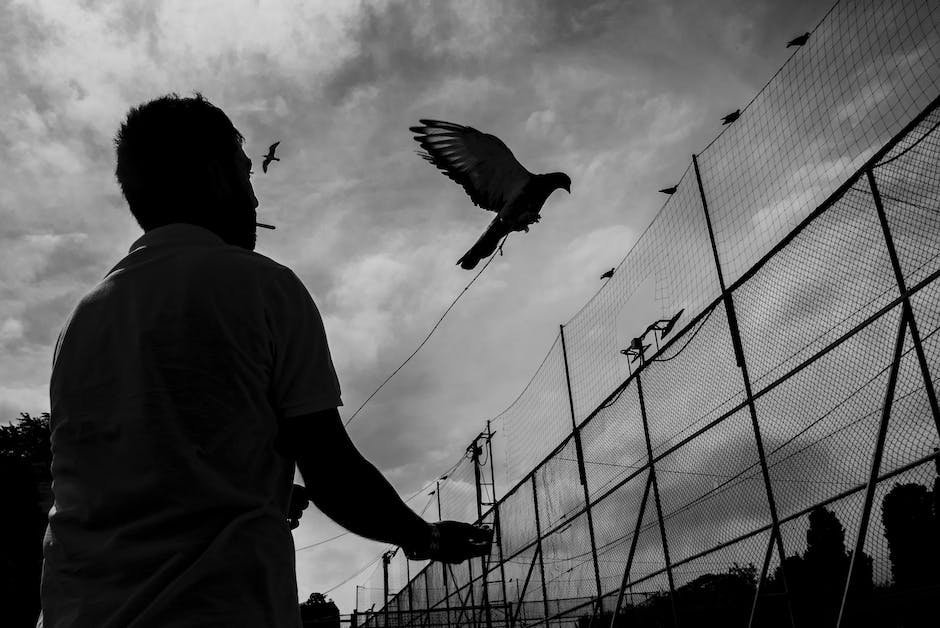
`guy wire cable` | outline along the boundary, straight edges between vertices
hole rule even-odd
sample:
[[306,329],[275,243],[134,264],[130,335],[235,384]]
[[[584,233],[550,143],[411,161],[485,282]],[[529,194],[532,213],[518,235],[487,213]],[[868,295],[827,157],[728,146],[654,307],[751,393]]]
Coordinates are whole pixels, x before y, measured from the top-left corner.
[[456,304],[463,295],[483,272],[484,272],[498,252],[501,252],[501,245],[490,257],[485,264],[470,281],[450,304],[424,339],[405,361],[393,371],[365,401],[360,406],[344,424],[346,427],[352,422],[367,403],[412,359],[430,338],[446,316]]

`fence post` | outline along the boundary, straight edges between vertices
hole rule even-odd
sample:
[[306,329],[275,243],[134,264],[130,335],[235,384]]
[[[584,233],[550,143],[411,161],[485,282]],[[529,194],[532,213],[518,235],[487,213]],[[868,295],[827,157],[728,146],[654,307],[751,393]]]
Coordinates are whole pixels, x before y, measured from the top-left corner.
[[383,553],[382,557],[383,571],[383,589],[384,593],[383,602],[383,609],[385,621],[385,627],[389,626],[389,580],[388,569],[392,554],[390,550]]
[[423,569],[425,585],[425,606],[427,610],[427,623],[430,627],[432,623],[432,599],[430,585],[430,564]]
[[[692,154],[693,164],[709,236],[722,298],[725,305],[729,328],[737,364],[741,372],[750,415],[771,517],[772,533],[776,538],[783,587],[791,626],[795,625],[784,563],[786,558],[775,500],[755,405],[738,324],[732,297],[726,286],[720,261],[715,237],[699,167],[697,155]],[[761,589],[758,585],[754,595]]]
[[533,501],[537,541],[537,548],[539,559],[539,565],[541,585],[543,597],[543,606],[546,626],[548,621],[549,615],[547,588],[545,577],[544,563],[542,547],[542,533],[540,519],[536,480],[535,472],[532,476]]
[[559,325],[565,371],[566,383],[570,414],[576,451],[580,481],[583,488],[585,506],[594,571],[596,590],[596,602],[595,613],[602,613],[603,593],[599,572],[599,564],[594,529],[593,518],[588,486],[580,432],[575,416],[566,347],[564,325]]
[[678,616],[675,601],[675,587],[663,517],[660,497],[652,450],[648,419],[645,404],[640,374],[638,371],[635,376],[648,457],[649,472],[651,481],[664,554],[664,558],[670,592],[670,603],[674,625],[678,627]]
[[[482,473],[480,459],[482,451],[478,444],[481,436],[477,436],[470,446],[474,470],[474,475],[476,494],[477,518],[477,522],[482,524],[483,518],[483,508]],[[486,624],[486,628],[492,628],[492,619],[489,601],[487,578],[488,576],[488,556],[480,556],[482,590],[481,593],[481,604],[483,605]],[[473,586],[471,577],[471,587]]]
[[931,409],[937,431],[940,437],[940,409],[929,368],[923,348],[918,328],[898,256],[879,189],[874,176],[873,168],[867,168],[866,173],[885,240],[886,246],[898,286],[903,299],[904,308],[907,313],[909,330],[925,384],[925,389]]
[[908,308],[902,308],[900,320],[891,368],[889,376],[883,409],[869,473],[861,519],[854,549],[851,558],[840,607],[836,628],[841,626],[845,613],[846,605],[855,568],[856,562],[863,552],[869,519],[879,474],[888,422],[891,412],[904,343],[906,329],[910,321]]
[[409,604],[408,612],[409,622],[409,626],[411,623],[411,619],[413,616],[413,611],[414,607],[413,602],[413,598],[412,581],[410,573],[410,562],[405,556],[405,563],[406,577],[407,597]]
[[440,564],[442,572],[442,578],[444,590],[444,597],[446,613],[446,624],[447,628],[451,628],[451,616],[450,603],[448,579],[448,571],[446,563],[441,562]]
[[441,503],[440,490],[440,480],[437,480],[435,484],[436,484],[436,488],[435,492],[437,504],[438,518],[438,522],[442,521]]
[[609,628],[614,628],[623,599],[625,590],[628,583],[638,541],[638,537],[644,516],[652,481],[652,474],[648,473],[643,496],[640,505],[637,516],[637,520],[634,530],[621,584],[618,591],[618,596],[612,612]]
[[508,601],[506,589],[506,582],[503,549],[502,544],[502,531],[498,503],[496,496],[492,443],[493,434],[490,420],[487,420],[487,438],[486,442],[487,446],[490,471],[490,480],[493,493],[492,498],[494,533],[498,551],[502,599],[504,606],[504,614],[508,615],[508,611],[506,605]]

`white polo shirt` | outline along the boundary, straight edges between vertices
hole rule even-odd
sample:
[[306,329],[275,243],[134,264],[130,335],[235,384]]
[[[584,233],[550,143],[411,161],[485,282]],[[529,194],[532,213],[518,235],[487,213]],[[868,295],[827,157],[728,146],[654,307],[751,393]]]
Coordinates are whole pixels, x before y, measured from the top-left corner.
[[42,595],[45,628],[237,627],[300,627],[293,541],[286,518],[295,464],[276,451],[277,420],[341,406],[340,391],[320,316],[307,290],[292,271],[262,255],[226,244],[210,230],[187,224],[174,224],[148,231],[71,314],[57,342],[50,388],[54,497],[44,544]]

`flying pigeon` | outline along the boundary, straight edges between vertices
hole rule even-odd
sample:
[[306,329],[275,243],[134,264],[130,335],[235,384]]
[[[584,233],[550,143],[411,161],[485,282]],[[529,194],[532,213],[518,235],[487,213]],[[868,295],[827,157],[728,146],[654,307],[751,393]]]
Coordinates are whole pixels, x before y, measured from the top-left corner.
[[675,193],[677,189],[678,186],[673,186],[662,189],[660,189],[659,192],[669,195],[671,195]]
[[722,125],[726,125],[732,123],[739,118],[740,114],[740,109],[738,109],[733,112],[727,115],[722,118]]
[[520,164],[506,145],[494,135],[483,133],[473,128],[445,121],[420,119],[421,126],[409,127],[424,151],[417,151],[418,155],[430,162],[448,177],[462,186],[474,204],[486,210],[494,212],[496,216],[474,245],[456,263],[465,269],[473,269],[481,259],[493,254],[503,239],[513,231],[527,231],[530,225],[540,220],[540,211],[550,194],[558,188],[570,192],[571,179],[564,173],[533,174]]
[[280,142],[278,141],[271,145],[267,154],[263,156],[262,169],[266,174],[269,165],[271,161],[280,161],[279,158],[274,156],[275,151]]
[[789,41],[786,46],[787,48],[792,47],[799,47],[804,45],[807,41],[811,33],[807,32]]
[[616,269],[612,268],[600,275],[600,279],[607,279],[611,278],[614,274],[615,270]]

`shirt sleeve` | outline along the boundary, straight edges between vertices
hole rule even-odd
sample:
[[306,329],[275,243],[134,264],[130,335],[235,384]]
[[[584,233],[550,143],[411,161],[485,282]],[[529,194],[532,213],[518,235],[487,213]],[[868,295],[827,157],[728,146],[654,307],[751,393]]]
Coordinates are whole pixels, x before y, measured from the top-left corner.
[[267,306],[268,325],[271,333],[274,357],[271,387],[271,402],[279,416],[287,418],[342,406],[340,385],[333,365],[321,316],[311,296],[299,278],[289,268],[284,268],[275,285],[276,292],[269,300]]

